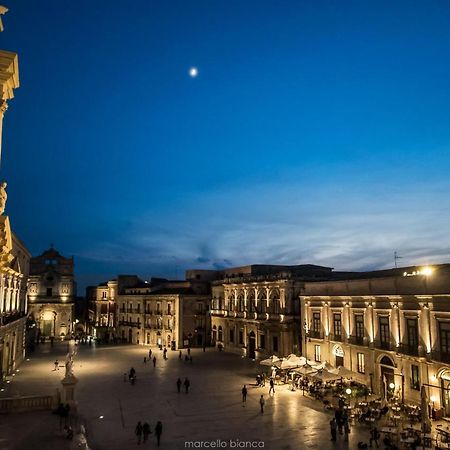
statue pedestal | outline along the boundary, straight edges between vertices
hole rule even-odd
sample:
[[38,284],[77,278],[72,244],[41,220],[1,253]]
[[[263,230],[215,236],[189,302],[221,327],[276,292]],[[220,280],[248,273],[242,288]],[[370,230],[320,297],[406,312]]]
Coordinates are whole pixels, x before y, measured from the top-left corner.
[[64,377],[61,381],[62,387],[63,387],[62,391],[61,402],[63,404],[68,404],[71,408],[71,410],[77,410],[77,403],[75,399],[75,387],[78,381],[78,380],[73,374],[69,374]]

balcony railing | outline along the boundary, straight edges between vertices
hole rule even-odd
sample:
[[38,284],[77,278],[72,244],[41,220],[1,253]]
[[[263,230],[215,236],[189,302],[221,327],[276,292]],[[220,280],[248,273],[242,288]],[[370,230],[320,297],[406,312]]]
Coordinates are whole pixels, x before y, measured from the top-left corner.
[[419,356],[419,350],[418,345],[400,344],[397,348],[397,352],[400,353],[412,356]]
[[362,336],[350,336],[348,339],[348,343],[350,344],[357,345],[364,345],[364,337]]
[[386,341],[375,340],[374,345],[376,348],[390,351],[391,350],[395,350],[398,348],[395,346],[391,344],[393,343]]
[[441,362],[446,363],[450,363],[450,353],[437,350],[433,350],[431,353],[431,358],[432,360]]
[[25,316],[25,314],[26,313],[17,311],[18,312],[3,313],[0,317],[0,325],[5,325],[15,321]]
[[331,335],[330,333],[329,338],[331,341],[335,341],[342,342],[343,340],[343,339],[342,335],[332,334]]
[[309,330],[308,334],[306,335],[310,338],[319,339],[323,339],[323,335],[322,331],[319,331]]

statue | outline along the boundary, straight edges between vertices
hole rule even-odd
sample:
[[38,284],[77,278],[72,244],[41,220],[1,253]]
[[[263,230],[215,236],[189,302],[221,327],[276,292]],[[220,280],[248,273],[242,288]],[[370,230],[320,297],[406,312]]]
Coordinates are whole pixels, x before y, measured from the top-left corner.
[[4,180],[0,185],[0,215],[3,214],[6,206],[7,197],[6,186],[7,188],[7,184]]
[[73,377],[74,376],[73,371],[73,367],[72,369],[73,363],[73,361],[71,357],[70,359],[68,359],[65,365],[65,378],[69,377]]
[[[8,8],[4,7],[5,6],[0,5],[0,15],[4,15],[7,11],[8,13]],[[2,22],[1,17],[0,19],[0,32],[4,31],[3,23]]]

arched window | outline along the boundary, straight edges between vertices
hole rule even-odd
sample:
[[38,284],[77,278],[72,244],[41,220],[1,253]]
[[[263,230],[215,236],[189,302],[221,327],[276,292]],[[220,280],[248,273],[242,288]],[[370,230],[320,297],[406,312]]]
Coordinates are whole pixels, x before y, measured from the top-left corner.
[[396,367],[395,366],[391,359],[387,356],[382,356],[384,357],[380,360],[380,364],[383,365],[392,367]]
[[219,341],[223,341],[223,333],[222,326],[219,326],[218,329],[218,339]]
[[215,324],[212,328],[212,340],[215,341],[217,340],[217,328]]

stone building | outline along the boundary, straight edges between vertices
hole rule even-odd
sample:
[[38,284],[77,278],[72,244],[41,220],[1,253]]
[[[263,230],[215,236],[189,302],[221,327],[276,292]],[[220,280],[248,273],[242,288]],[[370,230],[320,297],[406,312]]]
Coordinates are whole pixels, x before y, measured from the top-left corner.
[[[24,245],[13,233],[10,226],[9,217],[4,214],[7,196],[6,189],[6,183],[2,182],[0,186],[0,381],[13,372],[23,359],[25,354],[26,313],[27,309],[26,298],[26,288],[29,266],[30,254]],[[19,87],[18,58],[16,53],[0,50],[0,87],[1,91],[0,108],[0,154],[1,156],[3,124],[4,115],[8,107],[8,101],[14,97],[13,90]],[[4,30],[0,19],[0,31]],[[2,7],[2,15],[7,9]]]
[[224,270],[216,275],[222,279],[212,282],[212,299],[211,314],[212,340],[215,345],[219,345],[228,351],[234,352],[253,359],[260,358],[273,354],[282,356],[300,352],[300,316],[299,295],[305,280],[328,279],[331,275],[332,268],[312,265],[284,266],[274,265],[248,265]]
[[24,245],[11,231],[8,216],[0,215],[0,222],[0,271],[0,380],[12,373],[23,360],[25,355],[26,337],[26,319],[27,307],[26,296],[30,254]]
[[52,247],[38,256],[30,259],[30,274],[28,282],[28,312],[30,319],[36,323],[36,338],[64,338],[71,335],[74,331],[75,322],[74,313],[74,302],[76,290],[74,278],[74,264],[73,257],[67,259]]
[[306,347],[304,355],[317,361],[327,361],[334,366],[343,366],[355,372],[376,393],[382,396],[397,395],[401,400],[420,403],[420,388],[424,385],[432,406],[437,410],[436,414],[450,414],[450,263],[431,267],[411,267],[351,275],[347,279],[310,283],[306,282],[300,293],[303,325],[306,332]]

